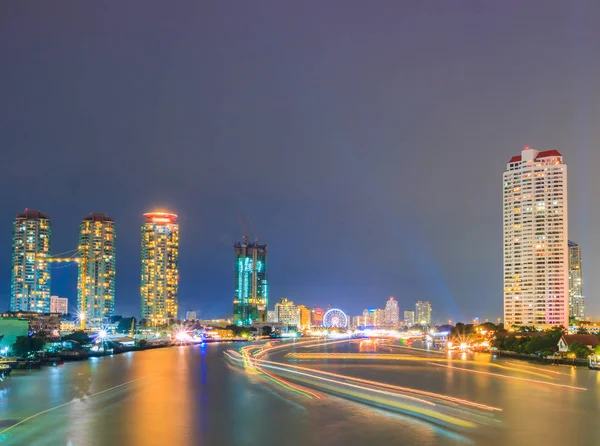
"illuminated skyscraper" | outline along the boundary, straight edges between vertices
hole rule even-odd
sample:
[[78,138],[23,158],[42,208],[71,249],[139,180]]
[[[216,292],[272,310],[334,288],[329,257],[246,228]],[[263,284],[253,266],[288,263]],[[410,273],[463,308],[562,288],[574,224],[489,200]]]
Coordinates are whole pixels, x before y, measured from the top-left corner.
[[233,305],[234,323],[238,325],[249,325],[255,322],[267,322],[268,289],[267,278],[267,245],[255,243],[249,243],[246,237],[243,242],[234,244],[234,259],[235,263],[234,282],[234,300]]
[[299,325],[301,329],[306,330],[304,329],[309,329],[311,326],[311,310],[307,307],[303,305],[298,305],[298,315]]
[[399,313],[400,315],[398,302],[392,295],[386,303],[385,310],[385,318],[384,322],[387,327],[394,328],[398,328],[400,320],[399,319]]
[[415,325],[415,312],[411,310],[405,310],[404,313],[404,325],[407,327],[411,327]]
[[585,299],[583,294],[582,281],[582,254],[581,247],[576,243],[569,241],[568,243],[569,259],[569,271],[568,275],[569,289],[569,317],[576,320],[585,320]]
[[[115,284],[115,235],[114,219],[103,213],[92,213],[88,216],[83,217],[80,227],[78,248],[79,254],[82,259],[79,263],[78,313],[86,312],[86,321],[93,323],[103,323],[114,314]],[[85,285],[85,307],[83,300],[82,289]]]
[[141,317],[153,325],[166,323],[178,317],[178,294],[179,274],[178,265],[179,243],[179,227],[176,221],[178,215],[170,213],[155,212],[144,214],[146,220],[142,227],[142,236],[141,249],[142,253],[141,270]]
[[23,213],[17,214],[13,227],[12,246],[12,269],[10,307],[11,311],[31,311],[45,313],[50,312],[50,268],[48,262],[41,260],[45,257],[50,257],[51,245],[51,227],[49,217],[37,210],[27,210]]
[[421,325],[431,325],[431,304],[427,301],[423,302],[418,300],[415,307],[416,324]]
[[541,152],[526,147],[521,154],[510,159],[503,176],[504,302],[504,323],[507,329],[513,326],[534,326],[545,327],[562,325],[567,327],[569,314],[568,271],[568,254],[567,237],[568,231],[567,168],[560,153],[555,150]]

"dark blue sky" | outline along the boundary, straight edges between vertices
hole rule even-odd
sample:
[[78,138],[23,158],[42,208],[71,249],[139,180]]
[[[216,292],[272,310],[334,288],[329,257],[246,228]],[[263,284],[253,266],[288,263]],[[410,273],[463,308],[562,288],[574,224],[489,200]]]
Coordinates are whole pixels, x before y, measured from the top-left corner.
[[[235,2],[164,1],[0,3],[0,189],[0,309],[9,306],[11,225],[15,214],[26,207],[41,209],[52,217],[55,253],[75,248],[80,217],[92,211],[106,212],[115,218],[117,230],[117,313],[139,314],[139,254],[142,213],[160,206],[181,215],[180,309],[197,309],[202,317],[230,315],[232,295],[232,242],[241,235],[237,214],[250,215],[259,236],[270,246],[270,303],[283,296],[308,305],[329,303],[355,315],[364,307],[382,306],[389,295],[397,296],[402,311],[421,298],[432,301],[434,320],[500,317],[502,305],[502,216],[501,175],[509,158],[525,146],[561,150],[569,167],[570,237],[583,245],[585,290],[591,315],[600,315],[597,296],[600,240],[594,236],[600,224],[600,176],[593,173],[600,165],[600,4],[589,1],[445,1],[288,1]],[[52,292],[74,298],[75,270],[67,268],[55,271]]]

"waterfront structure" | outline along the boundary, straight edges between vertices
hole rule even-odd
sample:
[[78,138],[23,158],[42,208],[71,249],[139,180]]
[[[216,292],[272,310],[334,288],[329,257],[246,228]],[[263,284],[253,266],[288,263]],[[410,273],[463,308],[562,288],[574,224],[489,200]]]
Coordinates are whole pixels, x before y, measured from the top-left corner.
[[568,230],[567,167],[560,152],[552,150],[542,152],[525,147],[521,155],[510,158],[503,176],[503,228],[504,256],[504,323],[507,328],[514,326],[529,326],[546,327],[562,325],[567,327],[569,314],[568,273],[568,253],[567,238]]
[[250,325],[254,322],[267,322],[268,293],[267,270],[267,244],[249,243],[246,236],[243,241],[234,244],[234,290],[233,313],[234,323],[241,326]]
[[398,328],[400,321],[400,314],[398,302],[393,296],[391,296],[386,303],[385,309],[385,313],[384,322],[387,327],[394,328]]
[[299,317],[298,307],[291,301],[286,298],[282,298],[279,303],[275,303],[275,310],[277,314],[278,323],[285,325],[299,326],[300,322]]
[[197,318],[196,312],[194,311],[187,311],[186,313],[185,320],[188,321],[195,321]]
[[166,323],[178,318],[178,298],[179,276],[178,260],[179,254],[179,227],[176,214],[162,212],[144,213],[145,220],[141,230],[142,236],[141,249],[142,253],[141,268],[141,285],[140,289],[141,301],[141,317],[151,325],[157,325]]
[[0,320],[5,319],[16,319],[26,320],[28,324],[28,332],[33,333],[44,332],[49,337],[54,337],[59,335],[60,324],[61,320],[61,315],[57,313],[42,313],[31,311],[10,311],[0,314]]
[[404,313],[404,325],[407,327],[411,327],[415,325],[415,312],[411,310],[405,310]]
[[49,216],[37,210],[30,210],[26,209],[25,212],[17,214],[13,224],[12,241],[12,265],[10,305],[10,311],[32,311],[42,313],[50,312],[50,264],[43,259],[50,256],[51,248],[51,226]]
[[68,313],[68,298],[63,298],[56,296],[51,296],[50,301],[50,313],[56,313],[64,315]]
[[415,307],[415,311],[416,323],[420,325],[431,325],[431,306],[428,301],[422,302],[424,301],[417,301]]
[[85,314],[86,321],[95,324],[106,323],[114,314],[116,258],[115,253],[115,232],[114,219],[103,213],[93,213],[82,218],[79,230],[79,263],[78,298],[77,304],[78,314]]
[[299,326],[303,330],[311,328],[311,310],[307,307],[304,305],[299,305],[297,306],[298,310],[298,314]]
[[582,284],[582,255],[581,246],[571,241],[568,241],[568,274],[569,296],[569,318],[580,321],[585,319],[585,301]]

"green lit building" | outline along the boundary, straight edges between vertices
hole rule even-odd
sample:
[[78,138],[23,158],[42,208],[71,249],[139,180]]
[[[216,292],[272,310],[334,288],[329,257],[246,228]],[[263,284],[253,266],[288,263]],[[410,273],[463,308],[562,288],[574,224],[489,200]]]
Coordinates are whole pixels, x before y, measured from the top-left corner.
[[178,295],[179,273],[178,265],[179,245],[179,227],[177,223],[177,215],[163,212],[144,213],[145,221],[142,227],[141,258],[141,284],[140,288],[141,302],[141,317],[151,325],[159,325],[168,323],[173,320],[178,318]]
[[80,225],[78,246],[80,259],[79,266],[78,295],[78,314],[85,312],[86,321],[93,323],[103,323],[114,314],[115,284],[115,235],[114,219],[103,213],[92,213],[88,216],[84,216]]
[[238,325],[249,325],[255,322],[267,322],[268,289],[267,276],[267,246],[256,243],[249,243],[246,237],[243,242],[234,244],[234,259],[235,263],[234,270],[234,302],[233,307],[234,323]]
[[51,228],[49,216],[37,210],[30,210],[26,209],[24,213],[17,214],[15,222],[13,223],[10,310],[15,311],[31,311],[41,313],[46,313],[50,311],[50,267],[48,262],[42,259],[50,256],[51,248]]

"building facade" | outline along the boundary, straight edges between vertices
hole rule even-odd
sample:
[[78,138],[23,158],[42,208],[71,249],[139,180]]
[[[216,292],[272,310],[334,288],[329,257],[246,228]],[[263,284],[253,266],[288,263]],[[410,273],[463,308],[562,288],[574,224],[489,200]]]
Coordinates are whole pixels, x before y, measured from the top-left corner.
[[407,327],[411,327],[415,325],[415,312],[411,310],[408,310],[404,311],[404,325]]
[[141,317],[152,325],[164,324],[178,318],[179,254],[179,227],[176,214],[160,212],[144,214],[145,220],[141,230],[142,234],[141,251],[141,285],[140,289],[141,301]]
[[324,312],[322,308],[314,306],[312,310],[311,319],[311,324],[313,327],[317,327],[322,326]]
[[234,291],[233,314],[234,323],[238,325],[250,325],[254,322],[267,322],[268,291],[267,272],[267,245],[255,243],[249,243],[245,237],[242,243],[234,243]]
[[43,258],[50,257],[51,247],[51,228],[49,216],[37,210],[30,210],[26,209],[24,213],[17,214],[13,227],[12,240],[12,257],[10,311],[30,311],[47,314],[50,310],[50,264]]
[[197,320],[197,315],[195,311],[187,311],[186,313],[185,320],[188,321],[193,321]]
[[84,216],[80,225],[78,246],[80,258],[79,266],[78,297],[77,306],[79,314],[85,313],[87,321],[93,323],[105,323],[114,313],[116,260],[115,243],[116,236],[114,224],[114,219],[103,213],[92,213],[88,216]]
[[64,315],[68,313],[68,298],[63,298],[56,296],[51,296],[50,305],[50,313],[56,313]]
[[578,321],[585,320],[585,298],[583,293],[582,272],[582,255],[581,246],[569,240],[568,245],[569,258],[568,271],[569,299],[569,318]]
[[385,318],[384,322],[387,327],[392,328],[398,328],[400,321],[400,314],[398,301],[392,296],[391,296],[386,303],[385,310]]
[[275,310],[277,314],[278,323],[285,325],[299,326],[300,324],[298,307],[291,301],[286,298],[282,298],[280,302],[275,304]]
[[504,323],[507,328],[513,326],[532,326],[545,327],[562,325],[567,327],[569,316],[568,271],[568,223],[567,168],[560,153],[554,150],[540,152],[526,147],[519,156],[514,156],[509,162],[503,175],[503,228],[504,256]]
[[415,319],[416,324],[421,325],[431,325],[431,306],[428,301],[422,302],[424,301],[417,301],[415,307],[415,313],[416,321]]
[[312,328],[311,327],[311,310],[307,307],[304,305],[298,305],[298,313],[299,327],[304,330]]

